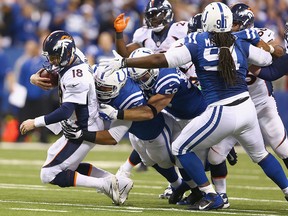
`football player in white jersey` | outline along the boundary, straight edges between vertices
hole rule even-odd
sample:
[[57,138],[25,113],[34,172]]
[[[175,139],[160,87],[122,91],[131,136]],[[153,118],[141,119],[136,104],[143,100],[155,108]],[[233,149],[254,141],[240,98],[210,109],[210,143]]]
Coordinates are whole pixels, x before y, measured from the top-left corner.
[[[89,140],[96,143],[109,145],[118,143],[128,131],[130,138],[132,136],[131,142],[133,147],[139,154],[143,162],[148,166],[153,166],[174,188],[178,188],[179,186],[188,188],[187,184],[183,182],[177,173],[174,166],[175,158],[172,156],[170,147],[172,142],[172,136],[171,132],[174,127],[174,122],[172,118],[162,113],[154,118],[146,121],[137,122],[125,121],[111,121],[110,130],[93,132],[84,131],[80,132],[81,128],[69,127],[69,124],[63,125],[64,135],[68,138],[73,139],[77,139],[81,138],[85,140]],[[109,75],[101,73],[101,68],[98,67],[95,76],[98,100],[105,106],[108,104],[119,109],[126,109],[141,106],[147,106],[147,100],[138,84],[130,78],[127,78],[127,72],[123,70],[118,71]],[[104,116],[106,120],[110,120],[108,116]]]
[[[288,167],[288,143],[286,130],[280,117],[277,110],[277,106],[273,94],[273,88],[272,83],[256,77],[255,75],[250,72],[247,75],[246,80],[250,96],[255,106],[260,127],[263,137],[265,145],[270,146],[277,155],[278,157],[282,159],[287,169]],[[232,6],[231,10],[233,14],[233,31],[237,31],[249,28],[254,27],[254,15],[248,5],[241,3],[239,3]],[[231,138],[230,142],[222,143],[211,147],[208,158],[209,162],[215,166],[216,166],[224,160],[231,147],[235,145],[235,141]],[[274,39],[274,33],[269,29],[264,28],[261,29],[255,28],[263,41],[269,44],[273,43]],[[216,187],[218,186],[217,192],[222,193],[226,193],[226,179],[224,176],[213,181]]]
[[[59,91],[60,107],[49,114],[26,120],[20,126],[21,135],[35,128],[59,123],[63,120],[67,120],[85,130],[95,131],[103,129],[103,122],[98,113],[98,103],[96,95],[95,86],[91,67],[80,59],[75,53],[75,44],[74,40],[70,34],[61,30],[53,32],[46,37],[43,43],[43,54],[47,59],[47,64],[44,69],[50,73],[58,73],[59,77]],[[48,149],[46,161],[42,167],[40,176],[43,183],[49,183],[63,187],[89,187],[94,188],[99,192],[103,193],[110,197],[116,205],[120,204],[119,184],[115,175],[103,170],[89,165],[88,167],[81,163],[87,154],[96,144],[80,140],[69,140],[62,136]]]
[[[150,0],[146,6],[144,13],[144,26],[136,30],[133,36],[132,43],[126,45],[123,37],[123,33],[128,23],[130,18],[128,16],[125,20],[124,15],[125,14],[121,14],[115,19],[114,26],[116,33],[116,47],[117,51],[123,56],[128,57],[131,53],[133,51],[139,48],[144,47],[151,49],[155,53],[164,53],[170,47],[172,43],[181,38],[183,38],[187,35],[188,27],[188,21],[173,22],[174,13],[173,12],[172,7],[168,0]],[[130,170],[139,163],[139,157],[135,154],[132,153],[128,159],[123,165],[126,171]],[[172,193],[172,189],[168,186],[164,193],[159,195],[160,198],[169,198]]]
[[248,64],[255,64],[259,66],[264,66],[272,63],[272,57],[270,53],[263,50],[252,45],[248,42],[231,34],[233,19],[232,12],[228,6],[220,2],[214,2],[207,5],[202,14],[203,33],[194,33],[187,36],[183,45],[179,47],[170,49],[165,54],[153,54],[145,57],[135,58],[124,58],[116,54],[115,58],[111,60],[103,60],[100,64],[107,67],[107,70],[115,70],[122,67],[156,68],[163,67],[176,67],[187,63],[191,61],[195,64],[197,76],[201,84],[202,92],[209,107],[199,116],[191,120],[181,133],[172,144],[172,148],[173,152],[177,157],[185,170],[199,186],[200,190],[204,192],[204,196],[202,200],[191,206],[190,209],[197,210],[204,210],[217,209],[222,207],[224,203],[220,197],[209,182],[200,161],[195,158],[195,150],[207,148],[231,136],[239,141],[254,162],[258,164],[269,178],[274,181],[282,191],[287,201],[288,199],[288,181],[280,164],[273,155],[266,151],[257,117],[256,109],[249,95],[248,88],[245,80],[248,69]]

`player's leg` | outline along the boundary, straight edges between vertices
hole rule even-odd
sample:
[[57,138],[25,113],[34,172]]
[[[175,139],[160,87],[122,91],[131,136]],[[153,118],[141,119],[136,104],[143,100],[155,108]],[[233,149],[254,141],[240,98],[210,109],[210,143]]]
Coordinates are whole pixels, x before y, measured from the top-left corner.
[[276,103],[274,98],[273,97],[269,97],[264,105],[262,105],[256,106],[258,120],[263,137],[265,145],[269,145],[277,155],[278,157],[282,159],[287,169],[288,169],[288,144],[287,133],[282,121],[278,113]]
[[[201,115],[195,118],[182,130],[181,135],[172,143],[173,154],[175,154],[179,160],[184,169],[188,174],[197,184],[199,188],[204,194],[203,199],[195,205],[193,205],[192,209],[199,209],[203,210],[203,205],[205,206],[206,210],[221,208],[224,204],[223,199],[216,192],[213,187],[209,182],[207,177],[205,173],[204,167],[200,159],[191,151],[195,151],[208,148],[220,141],[229,135],[233,133],[234,124],[233,117],[226,113],[225,109],[221,106],[217,107],[208,107],[205,112]],[[203,204],[208,202],[212,205],[207,206]]]
[[[254,162],[258,164],[269,178],[278,185],[278,187],[282,190],[285,195],[286,200],[288,196],[288,181],[284,172],[280,164],[273,155],[268,153],[265,148],[263,138],[261,133],[259,124],[257,119],[256,112],[254,113],[252,108],[254,107],[253,101],[250,104],[248,99],[247,103],[242,106],[236,106],[238,107],[235,111],[239,113],[244,113],[247,115],[237,118],[237,124],[241,130],[236,132],[235,137],[243,147],[248,154]],[[244,112],[248,107],[251,112]]]
[[115,204],[119,204],[120,200],[119,191],[118,181],[116,177],[112,175],[102,178],[97,178],[85,175],[75,171],[81,162],[85,157],[90,150],[95,146],[90,143],[76,143],[70,142],[62,136],[49,148],[46,160],[41,170],[41,179],[43,183],[49,183],[57,185],[61,187],[69,187],[73,186],[88,187],[95,188],[97,191],[105,193],[108,196],[113,200]]

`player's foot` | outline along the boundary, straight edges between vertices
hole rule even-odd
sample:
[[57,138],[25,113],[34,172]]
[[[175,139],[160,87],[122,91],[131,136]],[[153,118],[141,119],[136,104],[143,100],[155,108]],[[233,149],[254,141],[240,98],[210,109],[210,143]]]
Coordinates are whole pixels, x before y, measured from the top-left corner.
[[227,154],[227,159],[230,165],[232,165],[232,166],[236,164],[237,162],[237,157],[238,157],[234,147],[230,150],[230,151],[228,155]]
[[104,182],[102,187],[97,191],[103,193],[113,200],[113,202],[115,205],[119,205],[120,203],[120,199],[119,188],[118,181],[115,175],[110,175],[110,176],[103,178],[103,182]]
[[222,208],[225,209],[230,207],[230,202],[229,204],[228,198],[226,193],[220,193],[220,195],[222,198],[224,202],[224,204]]
[[161,194],[159,195],[159,199],[169,199],[169,198],[173,192],[171,185],[167,185],[169,186],[164,190],[163,194]]
[[148,167],[143,163],[141,162],[139,166],[136,171],[139,172],[143,172],[148,171]]
[[222,208],[224,204],[224,202],[220,195],[219,194],[211,193],[207,193],[209,194],[205,194],[202,199],[189,207],[188,210],[196,210],[205,211],[209,210]]
[[179,186],[175,189],[173,191],[169,198],[168,202],[170,203],[168,204],[175,204],[180,201],[183,197],[184,193],[190,189],[190,187],[184,182],[182,182],[180,186]]
[[175,204],[180,205],[192,205],[199,201],[203,196],[203,194],[199,189],[198,187],[192,189],[190,194],[189,195],[178,202]]
[[128,198],[129,193],[133,187],[133,181],[129,178],[122,176],[117,176],[118,181],[119,185],[120,202],[120,204],[124,204],[125,202]]
[[131,172],[127,171],[125,171],[122,167],[121,165],[116,174],[116,177],[120,176],[124,177],[129,178],[131,174]]

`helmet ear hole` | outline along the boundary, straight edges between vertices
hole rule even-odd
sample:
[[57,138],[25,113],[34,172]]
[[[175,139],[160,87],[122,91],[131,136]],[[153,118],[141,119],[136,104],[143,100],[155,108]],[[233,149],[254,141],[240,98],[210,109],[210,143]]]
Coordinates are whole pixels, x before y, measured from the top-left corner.
[[202,22],[203,30],[209,32],[227,32],[231,31],[233,22],[233,16],[231,11],[229,7],[223,3],[219,2],[214,2],[209,4],[208,4],[205,8],[202,14]]

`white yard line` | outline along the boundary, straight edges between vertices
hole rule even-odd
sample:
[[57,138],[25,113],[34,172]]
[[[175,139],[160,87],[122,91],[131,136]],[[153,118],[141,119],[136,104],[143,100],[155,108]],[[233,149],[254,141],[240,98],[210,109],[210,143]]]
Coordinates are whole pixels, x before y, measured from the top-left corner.
[[57,210],[41,209],[25,208],[9,208],[10,210],[25,211],[30,211],[45,212],[53,212],[66,213],[70,211],[62,210]]
[[[136,207],[116,206],[100,206],[80,204],[70,203],[60,203],[38,202],[34,202],[6,200],[0,200],[0,203],[14,203],[21,204],[38,205],[61,206],[66,206],[70,208],[71,206],[76,207],[79,209],[88,210],[98,211],[98,210],[118,212],[140,213],[146,211],[156,211],[177,212],[189,212],[188,210],[173,208],[147,208],[139,207],[141,208]],[[229,210],[209,211],[197,211],[197,213],[201,213],[207,215],[211,214],[228,215],[237,215],[241,212],[241,215],[254,216],[280,216],[274,211],[249,210],[227,209]],[[27,208],[8,208],[12,210],[41,211],[62,212],[66,212],[66,210],[50,210],[38,208],[39,209]],[[70,211],[71,213],[71,208]],[[194,211],[189,211],[192,212]]]

